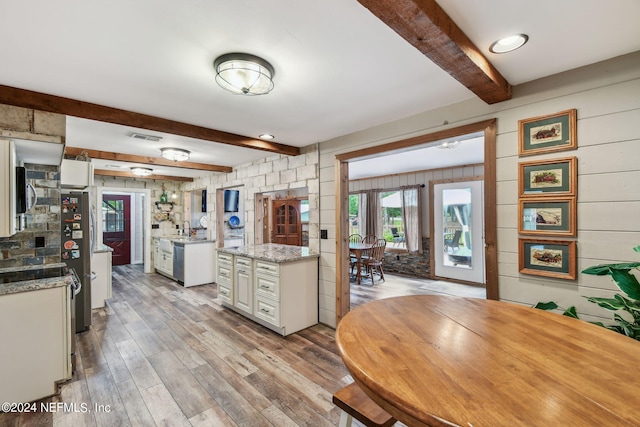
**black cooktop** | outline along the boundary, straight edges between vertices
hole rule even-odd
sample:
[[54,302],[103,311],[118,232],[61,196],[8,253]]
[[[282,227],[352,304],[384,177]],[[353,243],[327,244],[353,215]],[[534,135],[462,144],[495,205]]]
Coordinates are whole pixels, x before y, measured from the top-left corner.
[[18,271],[0,272],[0,283],[4,284],[22,281],[32,280],[65,276],[70,273],[66,266],[60,267],[34,266],[31,268],[22,269]]

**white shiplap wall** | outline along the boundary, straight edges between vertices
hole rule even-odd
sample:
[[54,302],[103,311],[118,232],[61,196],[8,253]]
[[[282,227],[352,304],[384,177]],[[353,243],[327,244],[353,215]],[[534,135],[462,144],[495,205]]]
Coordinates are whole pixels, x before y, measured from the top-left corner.
[[[518,273],[517,192],[518,162],[572,156],[578,157],[578,235],[577,239],[578,271],[596,263],[636,260],[640,257],[630,249],[640,243],[640,57],[639,52],[515,87],[512,100],[493,105],[487,105],[475,99],[331,140],[320,144],[320,228],[329,230],[329,240],[321,240],[320,277],[320,316],[323,323],[335,326],[335,240],[335,155],[493,118],[497,118],[497,182],[484,184],[497,186],[498,255],[499,293],[502,300],[529,305],[542,300],[554,300],[562,306],[576,305],[587,319],[600,316],[610,317],[608,313],[588,302],[580,296],[610,296],[615,287],[608,277],[596,277],[579,274],[576,282],[523,275]],[[519,158],[517,154],[518,138],[517,132],[518,120],[562,111],[576,107],[578,118],[578,149],[559,153]]]

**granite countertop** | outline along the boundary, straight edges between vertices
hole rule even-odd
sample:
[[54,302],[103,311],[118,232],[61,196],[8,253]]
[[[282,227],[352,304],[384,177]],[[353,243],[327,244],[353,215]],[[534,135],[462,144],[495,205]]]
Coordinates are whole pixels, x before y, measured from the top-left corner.
[[264,244],[260,245],[251,245],[234,248],[218,248],[217,251],[230,254],[250,257],[251,258],[264,260],[272,262],[281,263],[306,259],[319,258],[320,254],[312,251],[307,247],[303,247],[277,244]]
[[171,236],[163,236],[153,237],[153,239],[166,239],[170,240],[175,243],[189,244],[206,243],[214,243],[217,241],[214,239],[192,238],[190,237],[173,235]]
[[95,249],[94,248],[94,253],[111,252],[113,252],[113,248],[110,247],[104,244],[100,245],[97,245]]
[[[0,283],[0,296],[24,292],[46,289],[69,285],[66,276],[57,276],[59,277],[54,277],[21,281],[8,283]],[[0,268],[0,275],[4,273],[12,273],[37,269],[48,268],[60,268],[67,265],[64,263],[55,263],[57,264],[36,265]]]

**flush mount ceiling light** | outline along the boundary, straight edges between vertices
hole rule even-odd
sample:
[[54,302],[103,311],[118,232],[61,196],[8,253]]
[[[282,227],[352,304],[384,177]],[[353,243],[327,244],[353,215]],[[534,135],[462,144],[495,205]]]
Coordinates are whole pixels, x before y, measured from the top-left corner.
[[259,138],[265,140],[272,140],[276,137],[274,135],[268,134],[263,134],[259,135]]
[[152,174],[153,174],[153,169],[141,167],[133,167],[132,166],[131,171],[134,175],[141,176],[148,176]]
[[525,44],[528,40],[528,36],[524,34],[517,34],[500,39],[491,44],[489,50],[494,53],[505,53],[510,52],[519,48]]
[[251,96],[267,94],[274,88],[273,77],[275,73],[273,68],[270,63],[263,59],[253,55],[242,53],[230,53],[218,57],[214,62],[214,67],[216,74],[216,81],[222,88],[235,94],[247,95]]
[[188,160],[190,156],[190,152],[187,150],[176,148],[161,148],[162,157],[175,162]]
[[452,141],[446,141],[438,145],[437,147],[441,149],[450,149],[454,148],[460,144],[460,141],[456,140]]

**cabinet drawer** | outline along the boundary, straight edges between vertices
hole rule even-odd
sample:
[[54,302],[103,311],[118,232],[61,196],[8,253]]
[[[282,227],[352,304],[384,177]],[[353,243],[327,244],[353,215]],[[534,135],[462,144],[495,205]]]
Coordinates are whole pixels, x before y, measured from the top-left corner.
[[232,266],[218,265],[217,280],[218,282],[223,281],[231,282],[233,279],[233,270]]
[[233,255],[224,253],[217,252],[219,253],[217,255],[218,263],[228,264],[232,264],[233,262]]
[[228,283],[224,282],[218,282],[218,295],[221,300],[229,304],[233,304],[233,299],[232,288]]
[[252,260],[251,258],[237,257],[235,259],[235,265],[237,270],[241,269],[244,270],[250,269],[252,264]]
[[254,315],[263,320],[276,326],[280,327],[279,304],[273,300],[261,298],[257,297],[255,304],[255,311]]
[[256,273],[275,276],[279,276],[279,265],[276,263],[271,263],[263,261],[256,261],[256,267],[255,269]]
[[255,281],[256,291],[256,295],[263,295],[267,297],[272,298],[278,301],[280,300],[279,295],[279,278],[267,275],[261,273],[257,273]]

